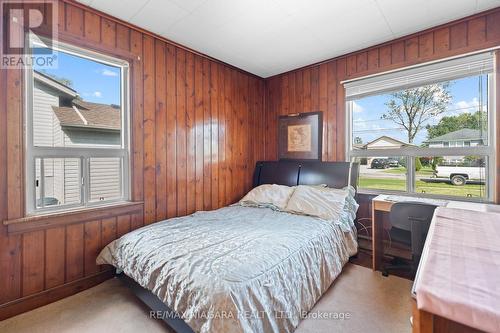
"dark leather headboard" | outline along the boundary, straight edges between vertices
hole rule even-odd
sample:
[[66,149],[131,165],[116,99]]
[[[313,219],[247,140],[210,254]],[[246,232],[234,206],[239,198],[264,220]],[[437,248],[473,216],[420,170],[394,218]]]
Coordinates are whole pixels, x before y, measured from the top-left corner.
[[325,184],[333,188],[341,188],[350,185],[357,189],[359,163],[339,162],[301,161],[260,161],[256,163],[253,186],[255,187],[264,184],[275,184],[291,186],[300,185],[314,185]]

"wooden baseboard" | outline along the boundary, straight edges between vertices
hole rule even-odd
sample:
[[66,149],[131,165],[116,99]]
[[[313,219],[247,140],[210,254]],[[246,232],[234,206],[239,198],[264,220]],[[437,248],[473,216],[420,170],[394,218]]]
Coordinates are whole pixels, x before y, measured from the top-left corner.
[[92,287],[103,282],[108,279],[112,278],[114,275],[114,270],[108,270],[73,281],[63,285],[46,290],[36,294],[14,300],[0,305],[0,321],[31,310],[67,297]]

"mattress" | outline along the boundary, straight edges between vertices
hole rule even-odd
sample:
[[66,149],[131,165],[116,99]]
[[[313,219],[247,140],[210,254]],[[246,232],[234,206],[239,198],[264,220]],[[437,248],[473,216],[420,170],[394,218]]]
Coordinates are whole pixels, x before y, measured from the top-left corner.
[[[98,264],[110,264],[122,271],[143,287],[149,290],[179,315],[196,332],[293,332],[301,320],[314,305],[339,274],[350,256],[357,252],[357,243],[353,220],[356,211],[344,211],[338,222],[330,222],[312,217],[291,214],[260,207],[244,207],[235,205],[208,212],[198,212],[188,216],[166,220],[136,230],[125,235],[106,246],[97,258]],[[346,229],[346,219],[352,227]]]

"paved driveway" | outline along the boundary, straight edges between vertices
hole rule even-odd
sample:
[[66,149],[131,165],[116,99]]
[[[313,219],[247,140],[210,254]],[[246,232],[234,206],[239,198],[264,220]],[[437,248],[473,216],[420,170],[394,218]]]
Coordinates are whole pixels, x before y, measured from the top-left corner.
[[386,172],[386,171],[391,169],[374,169],[370,168],[366,165],[360,165],[360,175],[370,178],[374,178],[395,179],[404,179],[406,178],[405,174],[394,174]]

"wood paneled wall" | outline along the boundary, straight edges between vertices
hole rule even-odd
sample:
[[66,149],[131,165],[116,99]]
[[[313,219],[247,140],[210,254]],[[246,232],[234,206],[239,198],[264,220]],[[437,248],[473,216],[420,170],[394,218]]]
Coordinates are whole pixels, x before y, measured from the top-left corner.
[[277,134],[276,127],[277,116],[302,112],[323,111],[324,116],[323,161],[345,160],[345,92],[340,82],[346,80],[444,58],[500,45],[500,7],[487,12],[444,25],[344,56],[282,74],[266,79],[267,90],[266,117],[266,159],[277,159]]
[[[486,12],[393,41],[321,63],[292,71],[266,79],[267,92],[266,107],[266,159],[277,159],[277,117],[282,115],[314,111],[323,111],[323,161],[345,161],[346,135],[345,93],[341,81],[373,74],[488,48],[500,46],[500,7]],[[360,195],[360,207],[357,217],[366,223],[371,217],[370,196]],[[500,202],[500,171],[497,171],[497,194],[496,203]],[[500,93],[497,93],[497,125],[500,121]],[[500,135],[497,134],[497,147],[500,146]],[[500,170],[500,161],[497,161],[497,170]]]
[[[85,214],[63,226],[49,227],[34,231],[15,234],[9,234],[6,226],[0,225],[0,320],[4,318],[71,294],[97,283],[110,276],[110,270],[96,266],[95,259],[100,249],[112,240],[134,228],[171,217],[189,214],[197,210],[211,210],[237,201],[250,187],[255,160],[264,159],[264,106],[265,84],[262,79],[208,58],[77,4],[59,1],[59,28],[62,41],[128,60],[131,66],[131,128],[132,200],[144,203],[139,212],[114,214],[112,208],[108,219],[89,220]],[[20,70],[2,70],[0,76],[0,221],[16,219],[24,217],[24,190],[23,75]]]

